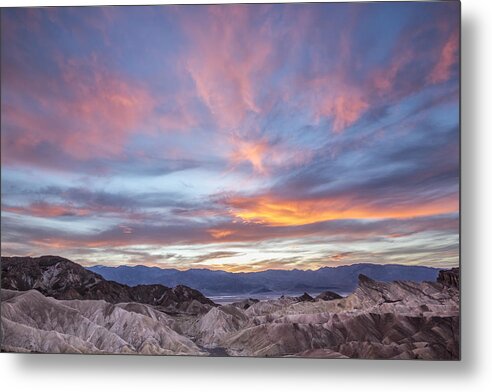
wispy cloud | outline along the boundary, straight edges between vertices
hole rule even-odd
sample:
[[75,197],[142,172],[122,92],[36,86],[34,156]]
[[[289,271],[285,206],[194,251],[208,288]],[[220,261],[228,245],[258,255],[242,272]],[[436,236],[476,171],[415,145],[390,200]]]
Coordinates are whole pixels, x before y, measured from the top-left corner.
[[61,253],[86,264],[101,262],[174,266],[181,269],[195,265],[239,271],[273,268],[308,268],[373,260],[414,264],[451,265],[458,263],[459,157],[459,5],[455,2],[422,3],[300,4],[205,6],[6,9],[2,14],[2,108],[1,127],[2,167],[2,254]]

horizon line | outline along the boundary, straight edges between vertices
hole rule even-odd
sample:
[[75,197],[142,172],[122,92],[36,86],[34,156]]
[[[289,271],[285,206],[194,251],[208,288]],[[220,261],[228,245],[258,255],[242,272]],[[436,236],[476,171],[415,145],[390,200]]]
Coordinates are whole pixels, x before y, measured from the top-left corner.
[[109,265],[99,264],[84,266],[82,267],[87,268],[101,267],[110,268],[116,268],[123,267],[134,268],[138,267],[155,268],[162,270],[175,270],[181,272],[185,272],[193,270],[198,270],[216,272],[223,272],[235,274],[244,273],[256,273],[272,271],[282,271],[289,272],[294,271],[309,272],[307,271],[315,272],[327,268],[335,268],[355,266],[365,265],[370,266],[387,266],[410,267],[428,268],[438,270],[445,270],[455,268],[459,268],[460,266],[441,267],[425,265],[413,265],[393,263],[384,264],[369,262],[360,262],[362,263],[345,264],[334,266],[325,266],[314,269],[310,268],[306,269],[296,268],[289,269],[277,268],[270,268],[261,270],[249,271],[228,271],[223,269],[205,268],[207,267],[197,268],[193,268],[182,269],[174,267],[168,267],[150,266],[142,264],[131,265],[129,264]]
[[419,265],[393,263],[387,263],[387,264],[371,262],[363,262],[348,264],[344,264],[333,266],[325,266],[314,269],[310,268],[306,269],[298,268],[293,268],[289,269],[285,268],[270,268],[259,270],[231,271],[220,269],[201,267],[191,267],[183,269],[172,267],[163,267],[154,265],[136,264],[135,265],[129,264],[108,265],[102,264],[85,265],[78,261],[74,261],[71,259],[63,256],[46,254],[47,255],[33,256],[30,255],[26,256],[6,256],[2,255],[1,258],[13,257],[24,258],[30,258],[34,259],[44,257],[59,257],[80,265],[85,268],[103,267],[110,268],[128,267],[131,268],[139,267],[152,268],[157,268],[161,270],[173,270],[181,272],[185,272],[193,270],[202,270],[215,272],[223,272],[235,274],[248,273],[256,273],[272,271],[296,271],[309,272],[307,271],[315,272],[327,268],[335,268],[355,266],[360,265],[383,266],[417,267],[428,268],[438,270],[448,270],[454,268],[459,268],[461,263],[455,265],[443,267],[426,265],[419,264]]

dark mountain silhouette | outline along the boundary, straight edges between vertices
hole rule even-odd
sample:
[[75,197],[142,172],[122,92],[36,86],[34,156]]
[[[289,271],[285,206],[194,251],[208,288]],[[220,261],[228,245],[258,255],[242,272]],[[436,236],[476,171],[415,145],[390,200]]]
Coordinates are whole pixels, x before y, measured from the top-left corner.
[[192,287],[202,292],[206,295],[229,294],[284,293],[320,292],[328,290],[343,293],[351,292],[357,287],[358,275],[362,274],[379,281],[388,281],[403,280],[420,282],[425,281],[435,281],[440,269],[420,266],[386,265],[370,264],[356,264],[347,266],[321,268],[317,270],[269,270],[260,272],[236,273],[204,269],[192,269],[184,271],[143,266],[120,266],[116,267],[100,266],[89,267],[88,270],[95,272],[108,279],[132,286],[142,284],[162,284],[166,286],[174,286],[180,284]]
[[215,306],[214,302],[207,298],[197,290],[181,285],[172,288],[159,284],[129,286],[124,284],[108,280],[96,273],[86,269],[70,260],[55,256],[43,256],[38,258],[24,257],[1,257],[1,269],[2,273],[1,282],[2,289],[25,291],[34,289],[46,296],[64,300],[82,299],[87,300],[103,300],[110,303],[134,302],[163,307],[170,311],[202,310],[207,311],[210,306]]

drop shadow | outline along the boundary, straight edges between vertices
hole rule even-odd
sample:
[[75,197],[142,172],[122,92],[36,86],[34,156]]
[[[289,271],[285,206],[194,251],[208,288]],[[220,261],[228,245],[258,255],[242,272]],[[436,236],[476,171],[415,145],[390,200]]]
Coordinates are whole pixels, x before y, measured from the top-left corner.
[[468,16],[462,18],[462,48],[461,59],[462,71],[461,90],[462,94],[461,107],[461,201],[462,221],[461,225],[462,295],[462,360],[458,362],[353,360],[236,358],[164,357],[97,355],[8,354],[21,372],[32,377],[49,372],[82,372],[94,375],[114,376],[130,373],[140,376],[145,375],[168,375],[188,377],[192,374],[196,378],[220,372],[220,376],[235,377],[240,376],[256,377],[267,374],[271,376],[296,376],[322,378],[333,377],[363,377],[367,380],[391,380],[417,376],[424,379],[429,379],[445,377],[448,381],[465,376],[471,376],[476,373],[479,344],[476,329],[479,309],[477,308],[478,286],[473,283],[478,281],[478,229],[479,213],[475,197],[478,187],[479,158],[476,153],[479,144],[477,119],[478,97],[478,75],[477,71],[478,57],[478,24]]
[[478,285],[479,277],[478,231],[480,215],[476,196],[478,192],[480,165],[479,157],[477,153],[479,147],[478,122],[477,124],[479,102],[478,95],[479,88],[478,71],[478,50],[479,24],[467,15],[462,18],[461,63],[461,203],[461,256],[460,260],[461,270],[461,332],[462,362],[464,371],[471,373],[477,367],[479,343],[477,329],[480,309],[478,309],[477,300],[480,294]]

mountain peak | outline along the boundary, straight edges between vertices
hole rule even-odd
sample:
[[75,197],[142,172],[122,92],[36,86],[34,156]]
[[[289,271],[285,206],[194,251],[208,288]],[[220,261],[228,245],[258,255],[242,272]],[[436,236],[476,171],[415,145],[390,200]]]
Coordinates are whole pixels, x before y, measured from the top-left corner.
[[111,303],[138,302],[157,306],[161,306],[170,311],[187,311],[189,305],[193,303],[193,311],[204,312],[217,305],[198,291],[182,285],[178,286],[173,289],[160,284],[142,285],[131,287],[127,285],[105,279],[100,275],[69,260],[58,256],[43,256],[38,258],[24,257],[2,257],[1,272],[1,285],[3,289],[7,289],[23,291],[34,289],[46,296],[67,300],[78,299],[104,300]]
[[358,276],[358,280],[359,284],[365,285],[366,284],[372,284],[376,281],[363,274],[359,274]]

